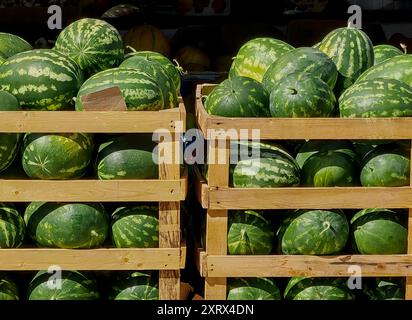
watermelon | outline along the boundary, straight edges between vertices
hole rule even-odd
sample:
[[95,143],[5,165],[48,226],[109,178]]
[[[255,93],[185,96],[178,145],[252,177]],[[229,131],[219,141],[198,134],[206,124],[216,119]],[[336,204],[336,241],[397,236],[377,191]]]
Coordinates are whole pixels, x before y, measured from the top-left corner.
[[272,278],[232,278],[228,280],[228,291],[227,300],[281,300],[281,295],[279,290]]
[[139,13],[140,13],[141,10],[137,7],[132,5],[126,4],[121,4],[112,7],[103,13],[102,18],[118,18],[133,15]]
[[274,240],[274,232],[271,223],[264,217],[263,213],[250,210],[240,211],[231,212],[229,216],[228,229],[228,253],[231,255],[266,255],[271,253]]
[[116,276],[110,289],[109,298],[111,300],[159,300],[159,294],[158,281],[155,276],[149,273],[135,272],[126,272],[128,273],[123,273]]
[[351,118],[358,117],[408,117],[412,116],[412,88],[406,84],[394,79],[385,79],[377,79],[361,81],[356,83],[346,90],[339,98],[339,108],[341,117],[347,117]]
[[62,271],[61,279],[57,278],[57,275],[54,275],[45,271],[39,271],[30,282],[27,295],[28,300],[96,300],[100,297],[95,280],[87,274],[76,271]]
[[336,29],[326,35],[318,49],[326,54],[335,62],[338,72],[338,80],[336,86],[336,91],[338,95],[347,88],[353,84],[362,73],[373,65],[374,61],[374,53],[372,43],[367,34],[360,30],[355,28],[345,27]]
[[20,247],[23,242],[25,235],[25,224],[22,216],[21,215],[12,204],[0,203],[0,248],[13,248]]
[[17,285],[14,282],[6,273],[2,272],[1,274],[0,272],[0,301],[9,300],[19,300],[19,297]]
[[96,163],[96,169],[98,178],[102,180],[123,179],[158,179],[158,166],[153,159],[155,144],[151,139],[151,135],[123,135],[110,140],[99,147],[99,151]]
[[308,47],[302,47],[290,51],[286,53],[270,66],[263,78],[262,84],[268,92],[271,92],[277,83],[287,76],[292,73],[309,73],[319,78],[329,85],[330,88],[333,89],[337,80],[338,73],[334,62],[324,53],[316,49]]
[[165,69],[169,76],[173,80],[176,89],[179,93],[181,85],[181,68],[176,66],[165,56],[157,52],[151,51],[136,51],[131,53],[130,53],[125,56],[126,60],[135,56],[142,57],[150,61],[157,62],[161,64]]
[[150,205],[138,205],[140,206],[121,207],[117,208],[112,215],[111,231],[113,241],[116,247],[121,248],[154,248],[159,247],[159,229],[158,206]]
[[363,159],[367,154],[375,149],[377,145],[372,142],[358,141],[354,141],[356,142],[353,142],[354,149],[356,153],[360,158],[361,159]]
[[366,155],[362,162],[363,162],[360,175],[360,179],[362,186],[369,187],[392,187],[409,186],[410,182],[410,165],[409,152],[403,148],[395,144],[393,145],[381,145]]
[[378,278],[373,280],[373,284],[367,286],[365,290],[366,295],[368,296],[370,300],[404,300],[405,296],[404,287],[405,289],[405,282],[403,279],[393,278]]
[[67,26],[59,35],[55,44],[55,49],[65,54],[74,60],[78,64],[85,75],[92,75],[98,72],[111,68],[116,67],[120,64],[124,57],[123,41],[118,31],[113,26],[106,22],[98,19],[85,18],[76,21]]
[[128,110],[145,111],[155,111],[165,109],[167,105],[163,98],[162,89],[151,76],[146,73],[138,71],[134,69],[126,68],[113,68],[98,73],[91,77],[83,84],[78,93],[75,106],[77,111],[83,111],[84,109],[81,99],[82,96],[116,86],[120,89],[127,106]]
[[22,150],[22,161],[23,169],[29,177],[34,179],[55,180],[75,179],[83,176],[90,162],[93,145],[92,136],[88,134],[75,133],[69,134],[26,134],[24,138]]
[[4,33],[0,32],[0,56],[1,56],[5,59],[9,58],[19,53],[27,51],[32,50],[31,46],[28,42],[21,38],[17,36],[12,34]]
[[359,82],[365,80],[371,80],[379,78],[386,78],[398,80],[405,83],[410,86],[412,86],[412,54],[403,54],[388,59],[372,67],[363,73],[358,79]]
[[119,67],[135,69],[141,72],[147,73],[158,85],[162,89],[162,93],[165,104],[165,108],[173,108],[177,107],[178,103],[178,93],[172,78],[171,78],[166,70],[163,65],[155,61],[149,60],[142,56],[135,55],[129,58],[122,63]]
[[73,100],[83,80],[81,71],[76,62],[69,57],[55,50],[47,49],[38,49],[20,53],[10,58],[0,66],[0,90],[8,91],[16,97],[23,108],[33,110],[57,110],[71,108],[73,107]]
[[394,46],[386,44],[384,44],[380,45],[374,46],[374,65],[376,65],[386,60],[395,56],[402,55],[403,53],[401,50]]
[[228,117],[269,117],[269,95],[260,83],[252,79],[245,77],[232,77],[231,79],[227,79],[215,87],[211,93],[207,97],[205,104],[205,109],[209,114]]
[[321,255],[336,254],[342,251],[346,244],[349,234],[349,225],[345,215],[341,210],[295,210],[287,213],[277,232],[279,239],[279,251],[288,255],[302,254],[309,255]]
[[316,278],[294,277],[290,279],[284,292],[284,298],[287,300],[354,300],[356,295],[347,287],[346,279],[338,278]]
[[293,49],[292,46],[280,40],[272,38],[256,38],[249,41],[242,46],[234,59],[229,73],[229,77],[242,76],[251,78],[261,83],[264,75],[269,67],[285,53]]
[[[263,188],[286,187],[298,186],[300,182],[300,177],[299,168],[292,156],[284,149],[278,145],[270,143],[259,143],[255,142],[249,143],[240,142],[239,146],[243,145],[242,149],[247,146],[249,152],[256,151],[259,147],[259,157],[254,156],[249,159],[240,159],[236,164],[231,166],[231,183],[236,188]],[[236,159],[230,159],[232,163]]]
[[363,209],[354,215],[351,221],[353,236],[353,243],[356,251],[362,254],[403,254],[407,252],[407,241],[408,235],[406,219],[406,214],[400,213],[387,209]]
[[4,63],[6,60],[5,55],[4,57],[1,53],[0,56],[0,65]]
[[328,85],[319,78],[313,75],[306,73],[292,73],[276,84],[274,86],[270,94],[270,112],[273,117],[300,117],[304,118],[313,117],[327,117],[332,115],[335,109],[336,99],[332,90]]
[[66,248],[70,249],[79,248],[93,248],[101,246],[107,237],[109,225],[109,218],[102,205],[93,203],[56,203],[34,202],[27,206],[25,211],[24,218],[29,236],[41,247],[45,247]]

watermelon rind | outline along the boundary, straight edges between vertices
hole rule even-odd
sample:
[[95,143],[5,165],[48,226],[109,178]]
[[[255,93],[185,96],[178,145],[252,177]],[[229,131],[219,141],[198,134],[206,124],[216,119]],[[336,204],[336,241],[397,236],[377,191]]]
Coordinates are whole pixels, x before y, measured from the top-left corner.
[[279,289],[276,285],[273,279],[269,278],[230,278],[228,281],[228,289],[227,300],[281,300],[281,294]]
[[24,240],[25,234],[25,223],[22,216],[15,207],[15,206],[9,203],[0,203],[0,248],[16,248],[21,246]]
[[109,300],[159,300],[159,295],[158,276],[155,274],[147,272],[128,272],[117,275],[114,279],[109,293]]

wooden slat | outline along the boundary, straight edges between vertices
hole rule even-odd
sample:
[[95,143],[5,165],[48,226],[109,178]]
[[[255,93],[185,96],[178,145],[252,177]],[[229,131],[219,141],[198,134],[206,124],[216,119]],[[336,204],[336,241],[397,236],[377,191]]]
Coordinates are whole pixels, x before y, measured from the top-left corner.
[[11,270],[15,271],[32,270],[46,270],[52,265],[58,265],[64,270],[166,270],[178,269],[180,264],[180,251],[176,248],[164,249],[160,248],[146,249],[79,249],[75,250],[59,249],[45,249],[31,248],[29,249],[0,249],[0,270]]
[[412,276],[412,255],[353,255],[327,256],[323,257],[319,256],[280,255],[258,256],[221,256],[208,254],[205,258],[206,260],[206,268],[204,276],[213,277],[281,277],[302,276],[325,277],[329,276],[338,277],[347,277],[352,274],[348,268],[353,265],[361,266],[362,276],[374,277],[405,276]]
[[[410,207],[408,214],[408,245],[407,250],[408,254],[412,254],[412,207]],[[405,299],[410,300],[412,300],[412,277],[408,277],[407,279],[406,277]],[[410,168],[410,183],[412,187],[412,163],[411,161]],[[412,142],[411,140],[410,151],[410,159],[412,159]]]
[[185,196],[181,189],[185,181],[177,180],[78,180],[56,181],[26,180],[0,180],[0,201],[7,202],[17,202],[40,201],[58,202],[62,201],[67,202],[73,201],[77,202],[84,201],[112,202],[127,201],[177,201],[184,200]]
[[198,167],[194,167],[194,184],[196,196],[200,204],[202,205],[203,209],[207,209],[209,201],[208,199],[209,193],[209,189],[207,185],[207,182],[203,177],[200,172]]

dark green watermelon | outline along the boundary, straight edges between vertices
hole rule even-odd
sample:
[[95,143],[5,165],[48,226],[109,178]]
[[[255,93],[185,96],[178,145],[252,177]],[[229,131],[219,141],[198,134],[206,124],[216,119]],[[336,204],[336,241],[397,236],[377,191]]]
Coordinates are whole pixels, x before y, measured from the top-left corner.
[[406,215],[392,210],[384,209],[365,209],[358,212],[351,220],[354,244],[356,251],[362,254],[403,254],[407,252],[407,232]]
[[270,112],[272,117],[299,117],[303,118],[314,117],[328,117],[332,115],[335,109],[336,99],[332,90],[328,85],[319,78],[313,75],[306,73],[292,73],[275,84],[270,94]]
[[376,65],[386,60],[395,56],[402,55],[403,53],[401,50],[394,46],[386,44],[384,44],[380,45],[374,46],[374,65]]
[[150,273],[134,272],[125,272],[127,273],[122,273],[116,276],[114,280],[110,289],[109,298],[111,300],[158,300],[159,298],[158,277]]
[[232,278],[228,280],[228,291],[227,300],[281,300],[281,295],[279,289],[276,285],[273,279],[269,278]]
[[266,255],[271,253],[274,241],[274,232],[271,223],[264,217],[263,213],[250,210],[244,211],[234,211],[229,214],[228,231],[228,254],[233,255]]
[[[97,300],[100,296],[97,290],[96,281],[87,274],[76,271],[62,271],[60,284],[56,276],[46,271],[39,271],[31,281],[29,285],[27,296],[29,300]],[[56,278],[50,278],[53,276]]]
[[20,246],[23,242],[25,235],[25,224],[22,216],[12,204],[6,203],[0,203],[0,248],[15,248]]
[[6,59],[15,55],[19,53],[27,51],[32,50],[32,47],[28,42],[21,38],[17,36],[12,34],[4,33],[0,32],[0,56],[1,56]]
[[209,114],[228,117],[269,117],[269,95],[260,83],[255,80],[245,77],[232,77],[231,79],[227,79],[215,87],[211,93],[207,97],[205,101],[205,109]]
[[405,300],[405,283],[404,279],[394,278],[377,278],[370,284],[369,283],[364,291],[370,300]]
[[101,246],[104,242],[108,234],[109,224],[109,218],[103,206],[97,203],[56,203],[32,202],[26,209],[24,218],[29,236],[41,247],[46,247],[67,248],[71,249],[76,248],[93,248]]
[[119,5],[113,6],[103,13],[102,18],[118,18],[133,15],[141,12],[141,10],[137,7],[132,5],[126,4],[121,4]]
[[1,271],[0,276],[0,301],[9,300],[19,300],[19,295],[17,286],[13,280],[5,273]]
[[277,232],[279,239],[279,250],[284,254],[295,254],[318,255],[337,254],[345,247],[349,234],[349,225],[345,215],[341,210],[297,210],[288,212]]

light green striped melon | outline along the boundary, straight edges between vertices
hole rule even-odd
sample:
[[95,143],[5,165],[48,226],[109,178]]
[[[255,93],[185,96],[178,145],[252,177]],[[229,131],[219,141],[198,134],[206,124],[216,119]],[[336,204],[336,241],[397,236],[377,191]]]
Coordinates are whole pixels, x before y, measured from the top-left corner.
[[12,301],[19,300],[18,288],[14,281],[5,273],[1,271],[0,276],[0,301]]
[[401,50],[394,46],[386,44],[384,44],[380,45],[374,46],[374,65],[378,64],[386,60],[395,56],[402,55],[403,53]]
[[23,242],[25,235],[25,224],[22,216],[21,215],[12,204],[0,203],[0,248],[15,248],[20,246]]
[[273,279],[269,278],[232,278],[228,280],[228,291],[227,300],[281,300],[281,296],[279,288],[276,285]]
[[147,272],[127,272],[118,274],[114,279],[109,293],[109,300],[159,300],[159,294],[158,275]]
[[2,57],[6,59],[15,55],[22,52],[28,51],[32,49],[32,46],[25,40],[15,35],[7,33],[4,33],[0,32],[0,57]]

